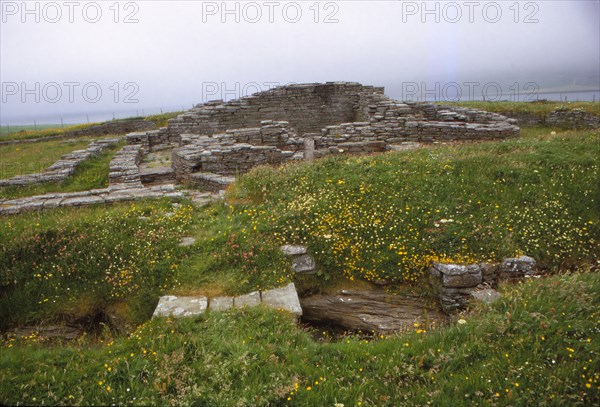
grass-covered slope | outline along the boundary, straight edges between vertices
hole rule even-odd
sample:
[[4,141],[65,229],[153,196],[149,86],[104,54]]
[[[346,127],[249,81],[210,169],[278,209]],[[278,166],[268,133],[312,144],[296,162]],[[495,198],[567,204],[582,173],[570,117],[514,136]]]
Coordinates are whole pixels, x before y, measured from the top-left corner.
[[[600,235],[599,145],[598,132],[525,129],[521,138],[501,142],[428,146],[416,151],[347,158],[338,157],[276,168],[259,168],[244,176],[229,191],[226,202],[195,210],[186,202],[159,201],[45,211],[0,218],[0,403],[4,404],[315,405],[497,405],[596,405],[599,400],[600,349],[598,345],[600,280],[597,273],[564,274],[560,271],[597,269]],[[181,320],[159,319],[134,327],[149,318],[161,293],[236,294],[277,286],[294,279],[277,247],[284,243],[305,243],[322,267],[310,282],[312,290],[347,279],[389,282],[427,294],[423,279],[429,261],[490,261],[522,253],[536,257],[540,266],[559,275],[533,279],[522,285],[501,287],[505,298],[490,309],[478,308],[462,317],[467,322],[425,333],[420,326],[414,332],[370,341],[351,337],[336,343],[316,343],[288,315],[259,308],[216,313]],[[92,317],[109,326],[114,316],[131,335],[104,332],[72,344],[41,343],[34,333],[20,337],[6,331],[26,324],[82,323]],[[183,235],[198,238],[192,247],[177,246]]]
[[249,234],[254,236],[253,228],[282,242],[308,244],[328,275],[405,283],[419,280],[426,266],[433,260],[464,262],[497,261],[503,257],[525,254],[535,257],[542,267],[551,269],[594,261],[600,251],[600,208],[599,163],[600,151],[597,131],[569,131],[551,134],[550,130],[528,129],[521,138],[502,142],[429,147],[406,153],[391,153],[366,157],[325,159],[309,165],[292,165],[278,169],[260,168],[243,177],[234,187],[230,195],[234,203],[247,203],[253,212],[248,224]]
[[113,342],[109,340],[96,346],[45,347],[34,337],[3,341],[0,356],[0,402],[9,404],[130,405],[264,406],[269,405],[332,406],[337,403],[347,406],[403,406],[426,405],[446,406],[479,405],[501,406],[530,405],[596,405],[600,400],[600,347],[598,342],[600,277],[595,272],[536,279],[504,290],[505,298],[490,309],[464,318],[466,322],[433,332],[422,332],[417,326],[413,333],[367,341],[351,337],[337,343],[316,343],[298,327],[289,315],[261,308],[207,314],[199,317],[179,320],[159,319],[145,324],[127,338]]

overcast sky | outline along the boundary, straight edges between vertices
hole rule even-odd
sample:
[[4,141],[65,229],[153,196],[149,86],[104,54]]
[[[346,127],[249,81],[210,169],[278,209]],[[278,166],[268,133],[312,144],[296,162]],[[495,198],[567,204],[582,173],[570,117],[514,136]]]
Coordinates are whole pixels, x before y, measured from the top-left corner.
[[386,93],[395,97],[428,93],[460,95],[464,101],[473,94],[481,94],[486,84],[495,83],[485,91],[511,96],[517,89],[525,94],[550,88],[598,89],[600,66],[600,9],[598,0],[574,1],[416,1],[275,1],[237,2],[170,1],[26,2],[0,0],[2,15],[0,30],[0,71],[2,86],[1,123],[37,118],[84,112],[152,111],[179,109],[210,99],[226,99],[269,88],[273,83],[351,81],[386,87]]

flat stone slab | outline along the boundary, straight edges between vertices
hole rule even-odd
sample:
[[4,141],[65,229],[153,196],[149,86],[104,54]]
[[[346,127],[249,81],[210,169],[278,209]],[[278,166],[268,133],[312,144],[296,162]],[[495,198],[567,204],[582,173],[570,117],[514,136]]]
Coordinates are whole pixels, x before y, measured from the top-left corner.
[[297,292],[294,283],[291,283],[284,287],[265,291],[262,292],[262,302],[266,305],[277,309],[281,309],[288,311],[297,316],[302,316],[302,310]]
[[205,297],[180,297],[169,295],[160,297],[159,302],[154,312],[153,316],[158,317],[170,316],[179,317],[184,317],[198,315],[204,313],[208,306],[208,299]]
[[285,246],[281,246],[280,250],[284,255],[289,256],[295,256],[300,255],[307,254],[307,248],[306,246],[296,245],[283,245]]
[[233,297],[215,297],[210,299],[209,305],[209,309],[212,311],[224,311],[229,309],[233,307],[234,304]]
[[261,302],[260,291],[257,291],[233,298],[234,307],[239,308],[246,306],[250,306],[250,307],[259,305]]

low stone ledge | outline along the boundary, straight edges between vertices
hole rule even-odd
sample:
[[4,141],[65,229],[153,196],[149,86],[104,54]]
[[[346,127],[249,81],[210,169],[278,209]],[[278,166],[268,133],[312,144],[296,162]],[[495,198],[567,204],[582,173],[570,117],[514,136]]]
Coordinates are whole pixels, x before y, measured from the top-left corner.
[[113,184],[109,188],[78,192],[66,193],[54,193],[10,200],[10,199],[0,200],[0,215],[12,215],[29,211],[53,208],[75,206],[86,206],[98,204],[154,198],[164,197],[171,198],[179,198],[185,196],[185,192],[175,190],[175,185],[161,185],[150,187],[143,187],[142,185],[120,184]]
[[233,298],[233,306],[237,308],[241,308],[247,306],[258,306],[261,302],[261,296],[259,291],[255,291],[244,295]]
[[209,299],[203,296],[195,297],[179,297],[171,295],[160,297],[159,302],[153,314],[153,317],[159,317],[168,316],[181,317],[198,315],[208,310],[216,312],[224,311],[234,308],[253,307],[262,304],[268,307],[286,311],[298,317],[302,315],[302,309],[300,302],[294,283],[291,283],[286,286],[264,291],[256,291],[243,295],[235,297],[228,297],[220,296]]

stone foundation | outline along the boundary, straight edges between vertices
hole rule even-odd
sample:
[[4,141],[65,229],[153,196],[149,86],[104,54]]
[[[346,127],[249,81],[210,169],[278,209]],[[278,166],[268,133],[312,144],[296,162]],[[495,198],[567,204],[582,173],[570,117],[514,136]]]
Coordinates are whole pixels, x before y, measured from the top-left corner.
[[199,105],[168,122],[168,126],[151,132],[128,134],[127,139],[130,144],[141,145],[146,152],[177,146],[173,153],[172,165],[178,180],[187,180],[192,173],[209,173],[228,176],[242,174],[259,165],[278,165],[288,161],[317,158],[330,154],[362,154],[396,150],[405,143],[503,139],[520,134],[515,121],[498,114],[478,110],[421,103],[401,103],[385,96],[382,88],[361,85],[357,83],[337,82],[322,84],[289,85],[228,102],[215,101]]

